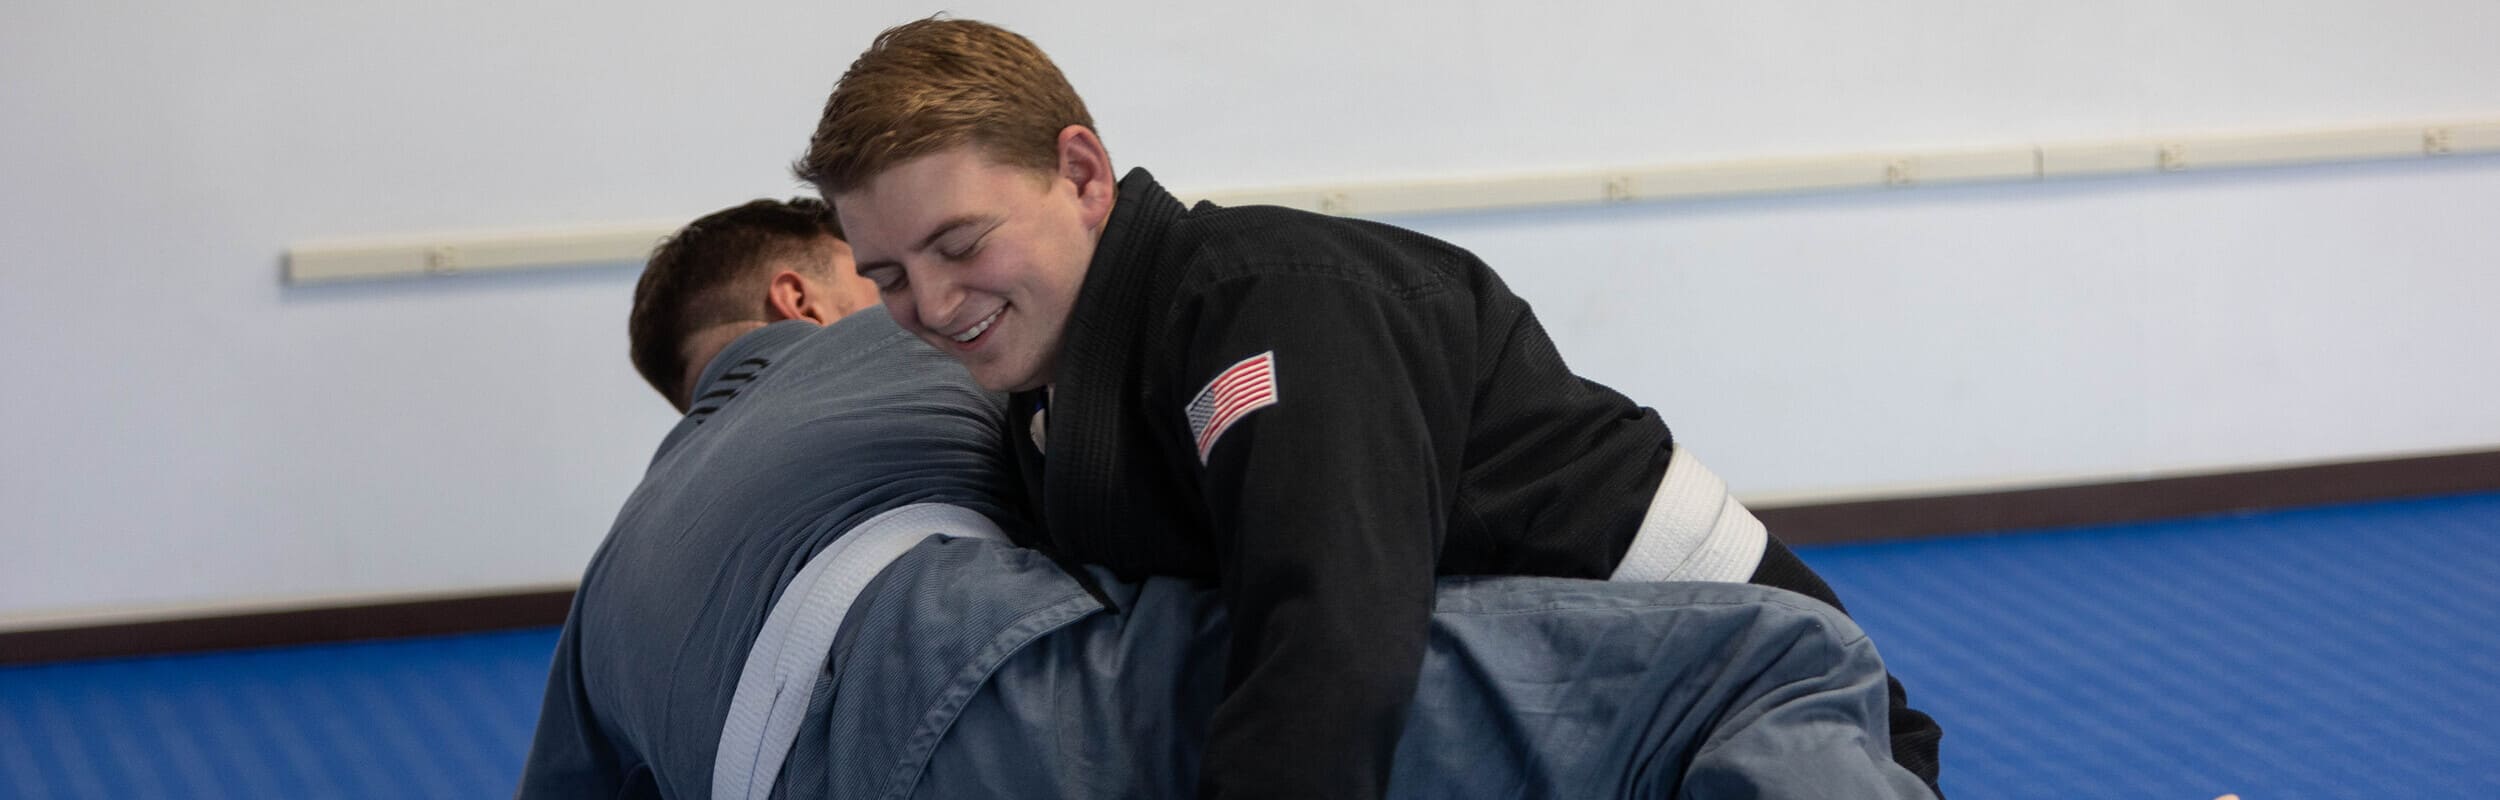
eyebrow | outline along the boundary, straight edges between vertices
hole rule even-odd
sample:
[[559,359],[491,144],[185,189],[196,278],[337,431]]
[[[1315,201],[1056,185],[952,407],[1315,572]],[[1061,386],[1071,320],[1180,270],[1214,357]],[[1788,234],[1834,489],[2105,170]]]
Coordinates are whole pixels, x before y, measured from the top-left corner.
[[[959,229],[985,221],[989,218],[980,214],[963,214],[943,221],[910,250],[917,252],[929,249],[941,238]],[[900,263],[892,259],[881,259],[876,261],[858,264],[854,269],[863,271],[870,269],[889,267],[900,268]]]

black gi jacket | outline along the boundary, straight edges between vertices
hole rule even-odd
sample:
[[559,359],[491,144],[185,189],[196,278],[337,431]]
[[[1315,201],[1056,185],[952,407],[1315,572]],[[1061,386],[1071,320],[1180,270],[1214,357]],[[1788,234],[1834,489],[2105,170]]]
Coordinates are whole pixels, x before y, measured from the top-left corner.
[[[1606,578],[1630,546],[1672,453],[1668,429],[1652,410],[1569,372],[1529,308],[1474,256],[1454,246],[1392,226],[1269,207],[1184,207],[1141,169],[1127,175],[1065,329],[1052,391],[1017,395],[1010,430],[1049,548],[1064,560],[1104,565],[1125,579],[1165,574],[1218,581],[1233,623],[1226,696],[1215,713],[1201,784],[1209,795],[1231,797],[1379,797],[1421,662],[1436,575],[1481,574]],[[1194,428],[1188,408],[1229,368],[1268,353],[1275,400],[1210,433]],[[1835,603],[1827,587],[1774,540],[1763,562],[1780,584]],[[1048,428],[1037,450],[1032,419],[1039,410]],[[1902,761],[1933,783],[1932,740],[1925,768]]]

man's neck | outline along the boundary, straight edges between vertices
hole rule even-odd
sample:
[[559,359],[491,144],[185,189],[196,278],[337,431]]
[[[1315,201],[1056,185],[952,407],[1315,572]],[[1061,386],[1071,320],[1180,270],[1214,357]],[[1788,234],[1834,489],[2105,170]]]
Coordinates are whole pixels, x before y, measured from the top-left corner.
[[685,357],[686,372],[682,380],[684,395],[690,398],[706,369],[719,354],[740,337],[769,323],[762,320],[750,320],[717,325],[695,332],[687,337],[681,351]]

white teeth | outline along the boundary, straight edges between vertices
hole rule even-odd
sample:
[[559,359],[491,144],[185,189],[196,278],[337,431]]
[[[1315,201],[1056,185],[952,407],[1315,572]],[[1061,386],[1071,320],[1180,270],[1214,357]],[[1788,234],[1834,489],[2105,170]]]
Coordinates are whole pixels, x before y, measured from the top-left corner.
[[968,342],[978,337],[992,326],[1004,310],[1003,306],[999,311],[994,312],[970,329],[951,338],[958,342]]

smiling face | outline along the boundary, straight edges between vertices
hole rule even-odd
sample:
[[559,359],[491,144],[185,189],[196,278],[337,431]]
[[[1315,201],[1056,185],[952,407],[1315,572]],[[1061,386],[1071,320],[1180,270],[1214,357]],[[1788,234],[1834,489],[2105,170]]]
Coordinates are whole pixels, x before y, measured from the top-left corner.
[[962,362],[983,387],[993,391],[1026,391],[1051,384],[1062,336],[1116,190],[1092,131],[1073,125],[1062,137],[1063,148],[1083,150],[1053,173],[997,163],[971,145],[955,146],[899,164],[836,198],[835,205],[856,257],[859,274],[876,284],[885,307],[898,324]]

